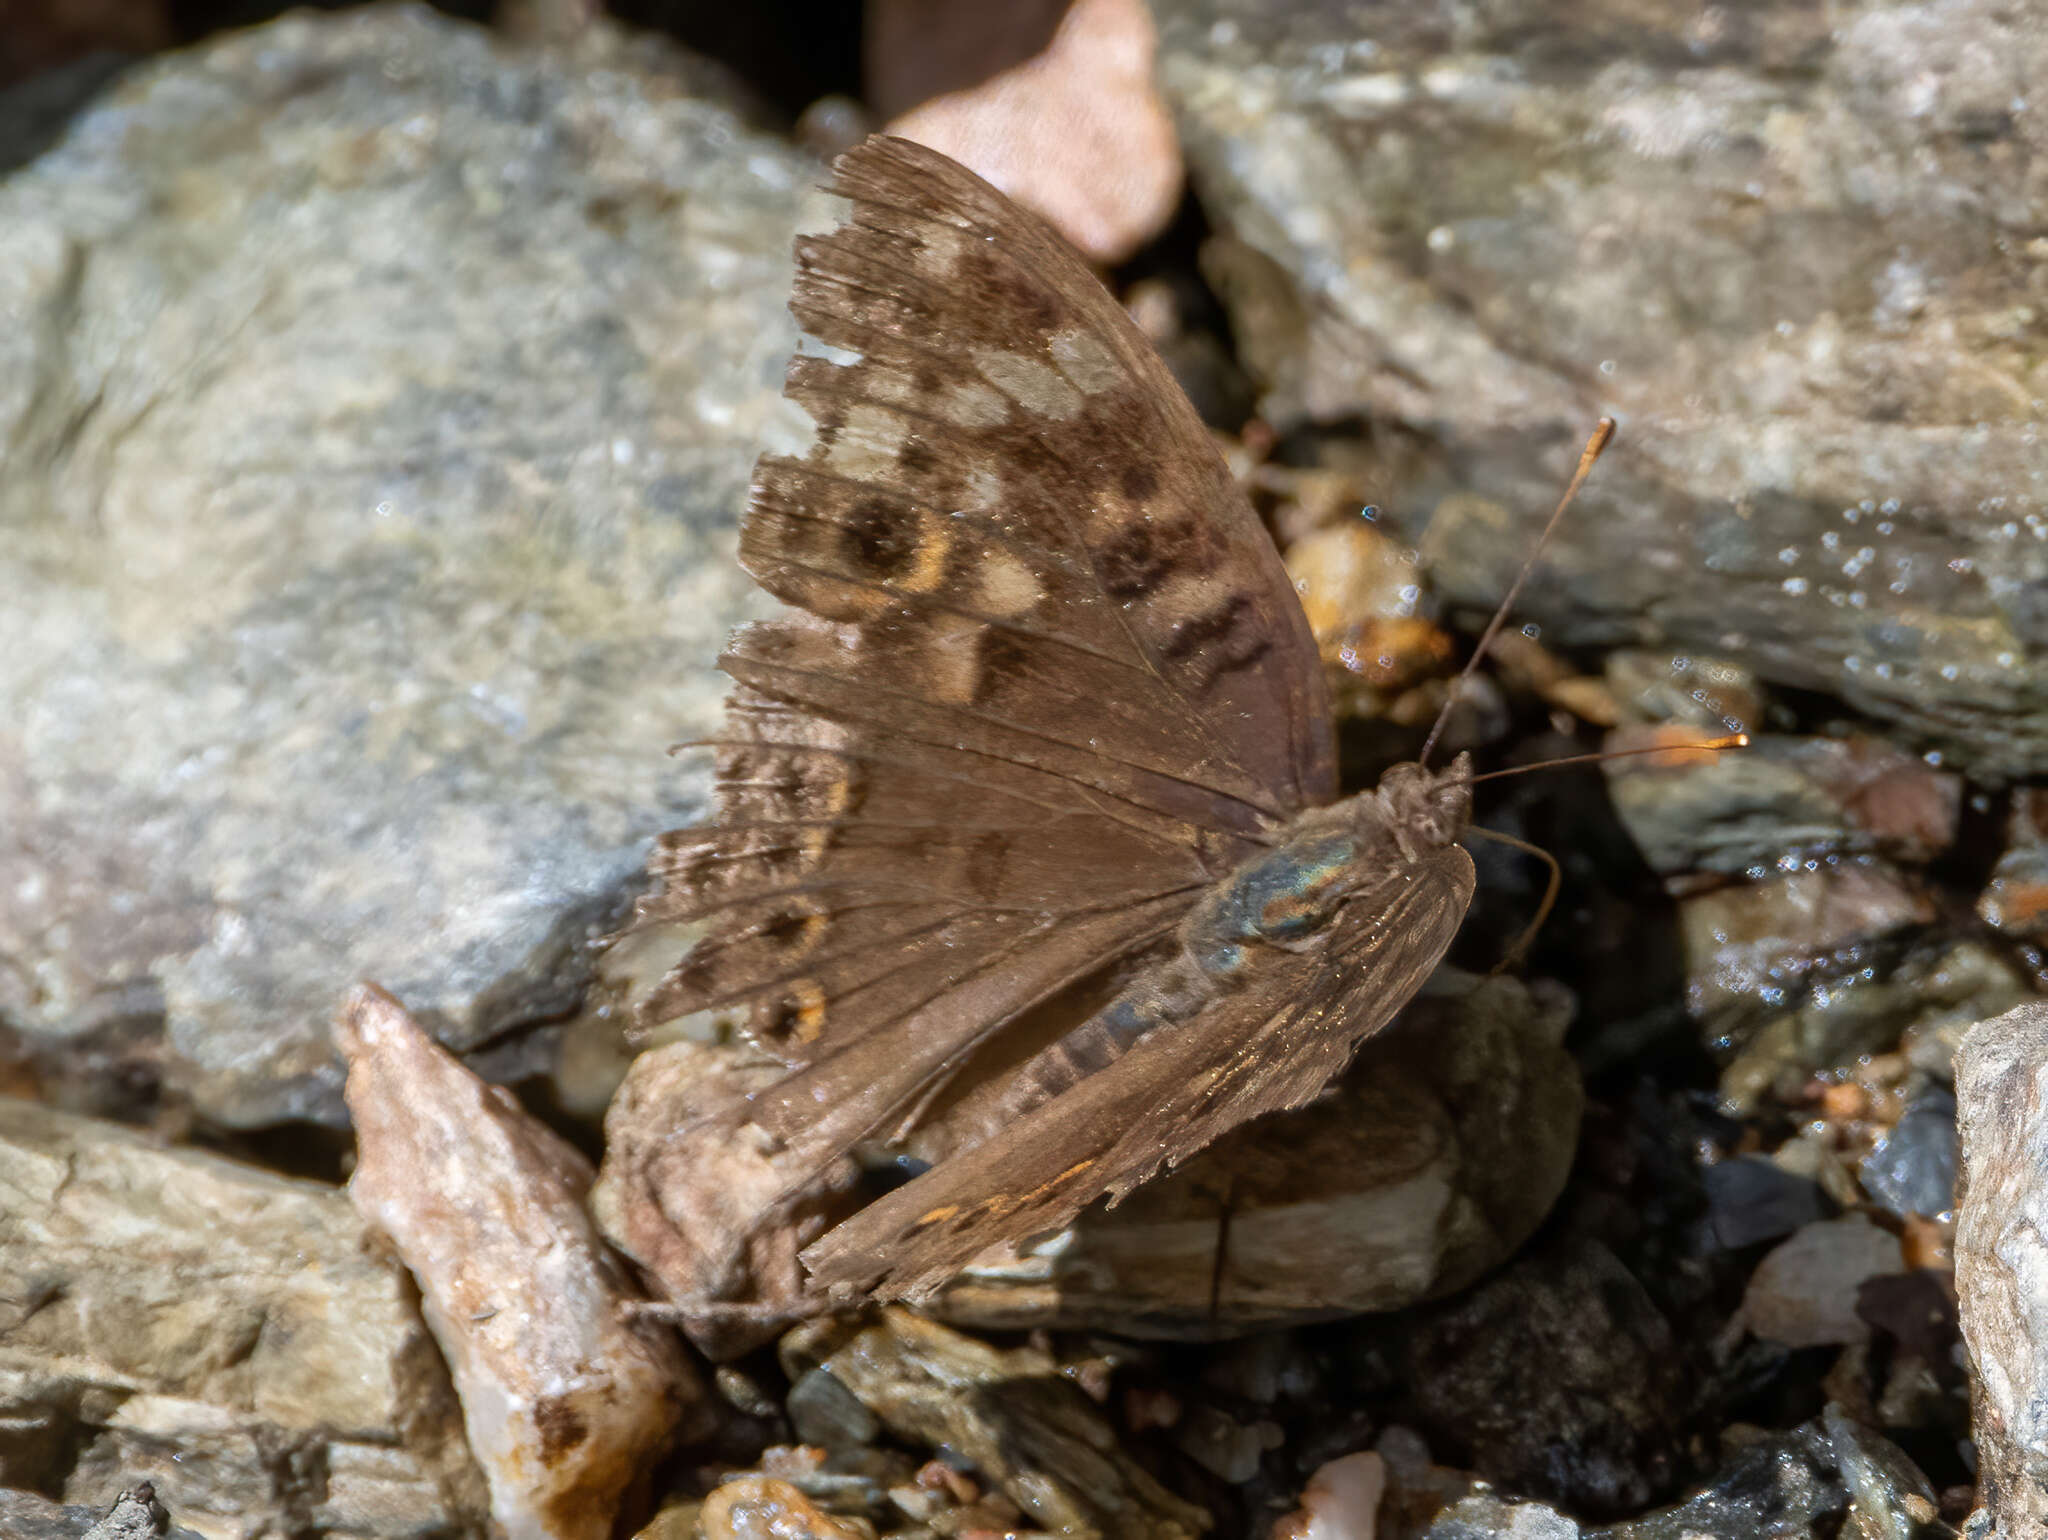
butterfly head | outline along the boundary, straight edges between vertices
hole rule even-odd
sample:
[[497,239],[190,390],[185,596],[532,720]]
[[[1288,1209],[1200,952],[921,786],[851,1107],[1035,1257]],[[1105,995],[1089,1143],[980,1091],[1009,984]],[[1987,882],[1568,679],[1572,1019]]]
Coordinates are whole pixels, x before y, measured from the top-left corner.
[[1413,860],[1424,850],[1441,848],[1457,841],[1470,823],[1472,768],[1469,754],[1460,754],[1446,771],[1434,772],[1415,762],[1398,763],[1384,773],[1376,791],[1376,799],[1404,855]]

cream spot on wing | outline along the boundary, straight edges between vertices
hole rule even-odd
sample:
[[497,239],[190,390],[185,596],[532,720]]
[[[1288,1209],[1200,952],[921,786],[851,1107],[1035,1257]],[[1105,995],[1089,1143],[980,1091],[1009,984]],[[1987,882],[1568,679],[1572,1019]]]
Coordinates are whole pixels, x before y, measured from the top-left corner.
[[890,607],[893,601],[886,589],[866,587],[833,574],[789,571],[783,574],[781,580],[788,585],[790,601],[819,616],[835,621],[856,622],[874,619]]
[[1209,615],[1230,599],[1237,587],[1227,575],[1184,573],[1168,577],[1151,598],[1151,607],[1156,615],[1171,617],[1177,620]]
[[1124,370],[1109,347],[1093,333],[1077,328],[1068,328],[1055,333],[1049,340],[1050,351],[1059,369],[1071,383],[1085,394],[1097,394],[1119,386],[1124,380]]
[[1149,520],[1150,515],[1142,504],[1135,503],[1118,491],[1104,489],[1098,491],[1082,510],[1088,538],[1092,543],[1100,544],[1114,537],[1131,525],[1143,520]]
[[1028,565],[1008,550],[994,548],[985,553],[978,567],[978,595],[982,609],[1001,617],[1011,618],[1031,610],[1044,598],[1044,590],[1037,577]]
[[919,236],[917,252],[914,261],[917,271],[928,278],[943,279],[952,275],[958,265],[967,241],[966,233],[952,226],[935,224],[924,227]]
[[926,646],[922,654],[923,669],[922,680],[932,698],[950,704],[963,705],[973,703],[979,686],[980,675],[979,644],[984,625],[965,616],[940,614],[931,617]]
[[849,408],[837,434],[825,452],[825,462],[833,471],[857,480],[889,480],[894,478],[898,455],[910,432],[907,424],[898,414],[884,407],[868,403],[858,403]]
[[985,466],[973,466],[967,470],[964,480],[964,508],[973,511],[992,511],[1000,506],[1003,488],[1002,476]]
[[1082,394],[1053,368],[1036,360],[1004,350],[984,347],[973,350],[976,364],[983,376],[1028,412],[1057,421],[1071,420],[1079,414],[1084,404]]
[[901,371],[870,363],[860,371],[857,387],[858,391],[881,401],[900,406],[919,405],[919,394],[911,378]]
[[950,386],[935,404],[938,415],[958,426],[968,428],[985,428],[999,426],[1008,420],[1010,408],[1008,400],[999,392],[988,385],[977,382],[961,382]]

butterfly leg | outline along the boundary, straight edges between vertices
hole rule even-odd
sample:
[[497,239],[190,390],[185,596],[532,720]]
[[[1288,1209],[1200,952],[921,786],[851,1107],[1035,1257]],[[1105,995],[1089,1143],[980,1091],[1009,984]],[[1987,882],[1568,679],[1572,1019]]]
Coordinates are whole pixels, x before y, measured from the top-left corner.
[[1546,889],[1535,916],[1517,937],[1491,971],[1496,974],[1510,970],[1518,964],[1552,911],[1561,887],[1561,866],[1549,852],[1534,844],[1474,825],[1466,831],[1470,835],[1502,844],[1541,859],[1549,869]]

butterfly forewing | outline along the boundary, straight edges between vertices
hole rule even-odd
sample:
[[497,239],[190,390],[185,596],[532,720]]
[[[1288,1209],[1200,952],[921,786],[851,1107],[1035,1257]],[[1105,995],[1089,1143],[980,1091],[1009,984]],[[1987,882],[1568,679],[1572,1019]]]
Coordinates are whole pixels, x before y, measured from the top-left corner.
[[[792,1063],[819,1064],[852,1050],[844,1077],[888,1077],[873,1035],[915,1013],[922,1032],[970,1043],[1037,995],[1021,976],[1014,1003],[982,979],[971,1004],[942,1023],[949,983],[1038,936],[1048,920],[1194,892],[1302,807],[1333,792],[1327,707],[1307,628],[1270,544],[1186,401],[1119,308],[1055,234],[944,157],[902,141],[872,140],[838,162],[833,190],[853,200],[848,223],[800,243],[795,310],[806,331],[857,359],[794,358],[788,390],[816,419],[817,439],[805,457],[763,457],[741,546],[748,570],[800,613],[743,629],[723,663],[738,681],[720,743],[717,822],[664,841],[652,917],[715,916],[715,928],[649,1003],[651,1017],[740,1004],[765,1044]],[[1157,925],[1137,925],[1116,946],[1152,940]]]

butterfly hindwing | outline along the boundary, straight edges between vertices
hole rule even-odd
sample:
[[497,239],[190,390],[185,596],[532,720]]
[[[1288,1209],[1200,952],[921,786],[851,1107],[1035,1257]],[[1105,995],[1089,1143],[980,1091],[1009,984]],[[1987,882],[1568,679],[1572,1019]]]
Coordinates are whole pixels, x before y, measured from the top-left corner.
[[1111,1063],[997,1129],[965,1158],[948,1160],[862,1210],[805,1250],[803,1260],[819,1285],[847,1284],[886,1297],[927,1294],[987,1247],[1062,1227],[1099,1196],[1121,1197],[1165,1167],[1175,1166],[1243,1120],[1306,1103],[1343,1067],[1360,1042],[1386,1024],[1436,967],[1467,911],[1475,882],[1471,861],[1461,847],[1450,845],[1425,852],[1416,861],[1389,860],[1382,882],[1361,892],[1326,948],[1299,954],[1275,953],[1191,1019],[1142,1038]]

